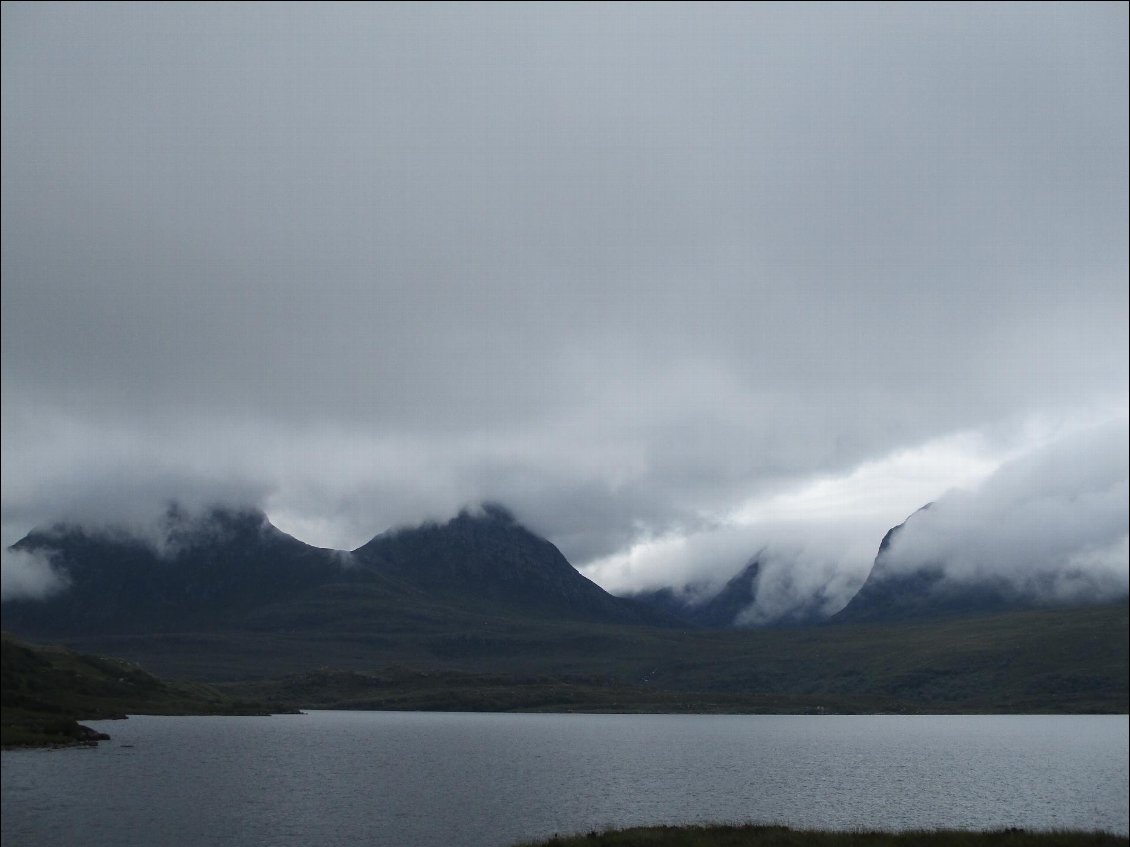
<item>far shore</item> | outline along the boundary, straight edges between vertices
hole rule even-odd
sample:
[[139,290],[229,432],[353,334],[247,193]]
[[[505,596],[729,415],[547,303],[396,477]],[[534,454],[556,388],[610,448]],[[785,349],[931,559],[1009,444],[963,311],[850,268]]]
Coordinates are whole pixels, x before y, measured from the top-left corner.
[[547,840],[523,842],[512,847],[1115,847],[1130,844],[1129,837],[1103,832],[1061,831],[1033,831],[1016,828],[987,831],[953,830],[918,830],[899,832],[864,830],[833,831],[798,829],[775,825],[753,824],[711,824],[701,825],[644,827],[598,831],[553,837]]

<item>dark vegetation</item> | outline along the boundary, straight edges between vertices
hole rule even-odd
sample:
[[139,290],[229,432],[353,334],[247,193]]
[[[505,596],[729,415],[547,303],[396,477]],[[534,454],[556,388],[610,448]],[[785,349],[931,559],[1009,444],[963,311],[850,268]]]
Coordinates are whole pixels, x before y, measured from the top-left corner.
[[420,615],[414,627],[374,632],[347,616],[335,626],[327,620],[335,606],[327,606],[318,628],[279,633],[233,631],[83,639],[75,642],[84,650],[127,657],[167,677],[211,681],[230,694],[300,707],[394,709],[699,712],[1124,713],[1128,710],[1128,607],[1113,606],[1015,612],[936,621],[760,630],[696,631],[458,615],[440,610]]
[[790,829],[782,826],[748,825],[712,825],[714,826],[650,827],[604,831],[528,843],[517,847],[1116,847],[1130,843],[1126,837],[1105,833],[1069,832],[1036,832],[1014,829],[984,832],[957,830],[913,831],[898,833],[867,831],[834,832]]
[[268,708],[264,705],[237,701],[208,686],[197,683],[170,683],[159,680],[127,661],[77,654],[59,647],[39,647],[19,642],[5,633],[2,637],[0,659],[0,729],[3,746],[64,746],[94,743],[109,737],[77,724],[78,720],[125,718],[126,714],[261,714]]

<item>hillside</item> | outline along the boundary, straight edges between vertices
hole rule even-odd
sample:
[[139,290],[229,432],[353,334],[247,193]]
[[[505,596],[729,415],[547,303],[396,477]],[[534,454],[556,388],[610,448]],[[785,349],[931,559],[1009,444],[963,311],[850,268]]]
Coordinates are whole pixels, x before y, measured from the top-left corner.
[[303,707],[695,712],[1124,713],[1130,710],[1130,617],[1126,603],[1109,606],[1023,611],[963,618],[890,623],[749,630],[686,630],[503,618],[440,630],[433,620],[423,629],[364,633],[349,625],[316,633],[185,633],[174,636],[90,638],[76,643],[84,650],[127,657],[166,677],[216,682],[228,693]]
[[90,743],[109,738],[79,725],[78,720],[121,718],[128,714],[259,714],[267,710],[265,705],[234,699],[200,683],[171,683],[160,680],[127,661],[80,654],[58,647],[40,647],[21,642],[4,633],[0,642],[0,703],[3,746],[64,745]]
[[669,616],[628,599],[613,596],[578,572],[551,542],[537,536],[518,523],[509,511],[499,505],[487,504],[477,516],[466,511],[444,524],[430,524],[381,534],[351,553],[355,566],[387,576],[419,588],[430,597],[462,608],[483,607],[545,618],[633,624],[667,625],[673,622]]
[[165,632],[233,625],[257,608],[302,596],[311,588],[338,578],[342,571],[339,554],[304,544],[274,527],[260,510],[214,508],[199,516],[188,517],[175,507],[170,507],[154,537],[142,537],[111,528],[94,531],[79,526],[62,524],[34,531],[12,546],[13,550],[49,556],[55,569],[65,577],[68,587],[44,599],[7,600],[2,604],[5,629],[30,638],[55,638],[76,635]]

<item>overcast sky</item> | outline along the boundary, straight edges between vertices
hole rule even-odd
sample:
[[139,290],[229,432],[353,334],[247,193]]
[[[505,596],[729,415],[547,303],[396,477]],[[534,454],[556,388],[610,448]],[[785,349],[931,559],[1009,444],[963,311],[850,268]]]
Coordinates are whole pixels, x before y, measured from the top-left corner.
[[[141,520],[168,499],[257,503],[288,532],[317,545],[352,548],[390,526],[443,517],[482,499],[499,500],[609,589],[724,579],[761,549],[837,599],[863,579],[885,530],[951,489],[1009,491],[995,476],[1099,433],[1094,484],[1126,492],[1127,380],[1127,4],[283,5],[3,4],[2,513],[4,546],[48,520]],[[1103,533],[1124,573],[1126,521],[1105,503]]]

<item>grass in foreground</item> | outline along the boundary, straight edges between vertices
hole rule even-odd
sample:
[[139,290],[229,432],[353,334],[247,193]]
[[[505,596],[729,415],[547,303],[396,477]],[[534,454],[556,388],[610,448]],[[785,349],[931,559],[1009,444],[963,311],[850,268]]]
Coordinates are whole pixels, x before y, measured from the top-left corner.
[[1115,847],[1130,844],[1128,837],[1098,832],[1037,832],[1015,829],[984,832],[957,830],[940,830],[892,832],[795,830],[782,826],[751,825],[709,825],[644,827],[607,831],[553,838],[547,841],[530,842],[514,847]]

